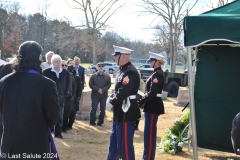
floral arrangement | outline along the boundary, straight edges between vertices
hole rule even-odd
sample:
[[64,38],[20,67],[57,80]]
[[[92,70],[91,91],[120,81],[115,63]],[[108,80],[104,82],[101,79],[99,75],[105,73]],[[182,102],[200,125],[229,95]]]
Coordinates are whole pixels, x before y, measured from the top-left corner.
[[162,139],[159,146],[160,150],[160,152],[165,153],[175,154],[182,151],[183,143],[183,137],[182,132],[184,128],[188,125],[189,121],[190,114],[190,110],[188,109],[185,115],[184,115],[179,118],[178,118],[174,121],[174,125],[170,128],[167,128],[165,132],[165,134]]

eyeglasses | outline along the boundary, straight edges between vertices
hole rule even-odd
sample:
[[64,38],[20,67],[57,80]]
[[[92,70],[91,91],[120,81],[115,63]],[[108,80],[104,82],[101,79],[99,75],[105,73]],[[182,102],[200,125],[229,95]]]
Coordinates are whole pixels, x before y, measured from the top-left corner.
[[105,67],[101,65],[100,65],[97,67]]
[[67,65],[62,64],[62,67],[65,67],[63,66],[67,67]]

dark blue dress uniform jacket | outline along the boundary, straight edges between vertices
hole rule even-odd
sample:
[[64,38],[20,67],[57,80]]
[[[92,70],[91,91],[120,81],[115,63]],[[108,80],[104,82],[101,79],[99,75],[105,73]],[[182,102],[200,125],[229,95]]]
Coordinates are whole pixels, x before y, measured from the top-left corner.
[[139,102],[139,105],[141,105],[145,103],[143,111],[147,113],[158,114],[164,114],[164,105],[161,98],[156,96],[157,94],[161,94],[164,86],[164,75],[163,71],[160,66],[159,68],[154,69],[153,73],[152,74],[148,79],[146,82],[146,91],[147,95],[144,99]]
[[[115,91],[115,96],[111,103],[113,106],[113,120],[116,124],[123,121],[123,116],[122,105],[124,100],[131,95],[136,95],[140,84],[140,78],[138,73],[136,69],[131,63],[132,62],[128,62],[128,63],[121,67],[120,66],[120,71],[116,80]],[[136,99],[133,99],[129,101],[131,104],[129,109],[126,113],[125,118],[125,122],[131,122],[135,121],[141,117],[140,110]]]

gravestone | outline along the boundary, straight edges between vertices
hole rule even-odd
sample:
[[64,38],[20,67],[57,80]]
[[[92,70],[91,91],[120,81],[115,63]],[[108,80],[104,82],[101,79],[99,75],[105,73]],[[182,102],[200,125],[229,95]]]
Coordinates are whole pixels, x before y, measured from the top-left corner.
[[[76,115],[76,119],[83,120],[88,120],[90,119],[91,103],[91,90],[83,90],[81,99],[79,103],[79,110]],[[96,112],[97,117],[98,119],[100,108],[99,110],[99,106]]]

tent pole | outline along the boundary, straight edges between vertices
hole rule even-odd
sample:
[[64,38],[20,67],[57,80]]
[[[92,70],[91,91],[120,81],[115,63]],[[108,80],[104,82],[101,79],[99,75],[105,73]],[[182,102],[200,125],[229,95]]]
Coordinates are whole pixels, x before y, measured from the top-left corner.
[[[192,67],[192,56],[191,52],[192,48],[191,47],[187,47],[188,61],[188,83],[189,89],[190,105],[190,115],[191,121],[192,135],[193,151],[193,158],[194,160],[198,160],[197,142],[196,123],[195,118],[195,117],[194,94],[193,89],[194,91],[194,83],[193,72],[195,76],[195,69],[196,68]],[[194,71],[191,70],[194,68]]]

